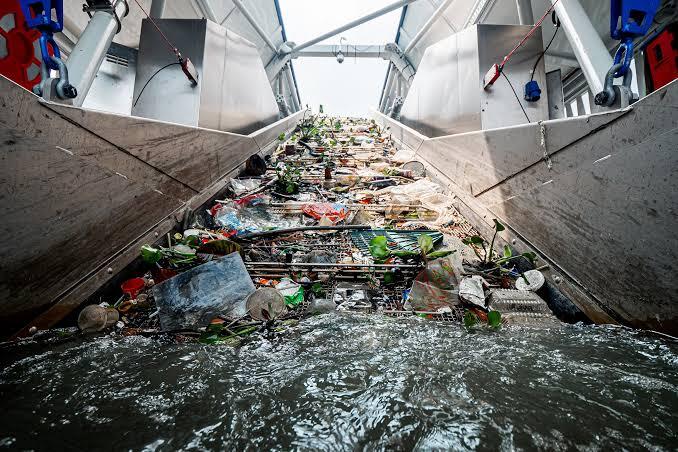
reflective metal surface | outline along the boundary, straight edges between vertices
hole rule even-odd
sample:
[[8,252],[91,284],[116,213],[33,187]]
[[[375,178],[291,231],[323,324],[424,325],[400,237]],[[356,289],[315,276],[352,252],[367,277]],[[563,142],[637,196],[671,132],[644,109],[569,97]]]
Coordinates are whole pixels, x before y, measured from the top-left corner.
[[122,114],[130,114],[132,106],[136,73],[137,55],[138,51],[115,43],[112,43],[82,106],[84,108]]
[[134,95],[136,105],[132,109],[133,115],[171,122],[245,134],[277,121],[278,110],[276,102],[256,48],[252,43],[214,23],[203,20],[162,19],[156,22],[174,44],[181,48],[184,56],[190,58],[199,73],[198,85],[193,88],[177,64],[164,67],[177,61],[174,55],[168,51],[166,43],[148,20],[143,22]]
[[523,99],[523,87],[530,79],[531,71],[542,49],[542,41],[538,35],[529,40],[514,55],[504,70],[517,92],[518,100],[504,77],[487,90],[483,89],[482,78],[492,65],[501,61],[531,28],[523,26],[501,25],[477,25],[451,36],[428,48],[421,62],[401,114],[403,123],[430,137],[510,126],[528,122],[520,107],[524,107],[531,122],[548,119],[548,110],[543,59],[537,66],[534,78],[544,90],[541,101],[529,103]]

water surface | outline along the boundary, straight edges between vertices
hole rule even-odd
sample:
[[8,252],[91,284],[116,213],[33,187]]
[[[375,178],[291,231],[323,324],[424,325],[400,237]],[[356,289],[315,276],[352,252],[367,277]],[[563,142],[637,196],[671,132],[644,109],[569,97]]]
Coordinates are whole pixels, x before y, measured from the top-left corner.
[[328,314],[308,319],[276,341],[255,340],[239,348],[190,344],[165,344],[153,339],[100,337],[44,348],[37,354],[22,353],[21,349],[3,353],[0,375],[0,448],[46,450],[215,450],[312,450],[452,449],[491,450],[534,449],[567,450],[638,449],[675,450],[678,422],[678,343],[651,334],[610,327],[572,326],[544,330],[512,328],[496,332],[468,332],[458,326],[417,320],[401,320],[372,316]]

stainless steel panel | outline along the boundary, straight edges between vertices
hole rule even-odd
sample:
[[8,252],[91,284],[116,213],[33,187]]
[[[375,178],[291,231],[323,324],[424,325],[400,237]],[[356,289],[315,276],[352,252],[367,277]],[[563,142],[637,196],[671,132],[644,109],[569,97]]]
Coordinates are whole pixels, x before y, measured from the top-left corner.
[[565,107],[563,90],[562,75],[561,70],[557,69],[546,74],[546,85],[548,101],[549,115],[549,119],[561,119],[565,117]]
[[170,41],[181,49],[184,57],[190,58],[199,74],[200,82],[195,88],[190,84],[178,64],[162,68],[177,61],[175,56],[169,49],[167,44],[152,23],[147,19],[143,21],[139,49],[134,95],[134,103],[132,110],[132,115],[180,124],[197,126],[199,122],[200,92],[202,88],[204,75],[203,61],[206,26],[206,20],[161,19],[156,21]]
[[[488,91],[483,89],[483,77],[492,65],[500,61],[530,29],[530,27],[509,25],[476,25],[428,47],[419,67],[401,114],[402,122],[429,137],[434,137],[478,130],[484,130],[520,124],[527,122],[521,109],[522,104],[532,122],[548,119],[548,108],[545,89],[540,102],[528,103],[523,98],[524,85],[529,81],[532,68],[542,50],[542,42],[538,34],[517,51],[504,71],[517,91],[518,100],[503,77]],[[546,83],[543,59],[537,66],[534,79],[544,88]]]
[[[544,62],[542,57],[537,66],[534,78],[543,90],[541,99],[537,102],[528,102],[524,100],[524,87],[531,77],[532,68],[544,48],[540,33],[535,33],[512,57],[505,67],[504,72],[517,92],[517,100],[506,79],[502,77],[488,90],[482,90],[482,81],[485,74],[493,64],[500,62],[524,37],[531,30],[532,26],[478,25],[476,28],[478,32],[479,72],[478,82],[480,87],[482,126],[484,130],[528,123],[520,107],[521,103],[532,123],[548,119],[548,106]],[[468,85],[470,90],[473,85]]]
[[84,108],[122,114],[130,114],[132,105],[136,73],[137,57],[138,51],[118,44],[112,43],[97,74],[82,106]]
[[155,28],[147,21],[143,22],[134,98],[139,102],[132,109],[133,115],[170,122],[244,134],[252,132],[276,121],[278,116],[277,105],[258,53],[254,44],[214,23],[203,20],[164,19],[156,21],[168,36],[193,62],[199,74],[198,86],[192,87],[177,64],[159,72],[146,87],[140,98],[139,93],[151,76],[164,66],[176,60]]

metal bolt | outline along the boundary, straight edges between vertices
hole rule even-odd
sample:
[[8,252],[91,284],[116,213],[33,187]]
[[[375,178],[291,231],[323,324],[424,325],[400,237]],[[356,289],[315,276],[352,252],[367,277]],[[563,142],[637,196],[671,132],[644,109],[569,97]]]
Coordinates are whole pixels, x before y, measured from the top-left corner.
[[154,236],[157,237],[159,237],[159,233],[156,231],[155,233],[154,231]]
[[107,267],[107,272],[108,274],[112,274],[113,272],[113,270],[110,266],[108,269]]
[[557,276],[556,277],[555,275],[554,280],[556,284],[560,284],[562,281],[561,277]]
[[515,238],[513,239],[512,239],[511,243],[514,245],[516,245],[517,241]]
[[38,330],[36,326],[31,326],[28,331],[30,335],[32,335],[36,334]]

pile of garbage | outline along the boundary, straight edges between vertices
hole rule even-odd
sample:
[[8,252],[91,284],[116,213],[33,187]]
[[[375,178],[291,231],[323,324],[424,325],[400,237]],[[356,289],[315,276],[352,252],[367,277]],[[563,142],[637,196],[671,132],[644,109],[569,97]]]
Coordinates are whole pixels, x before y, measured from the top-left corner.
[[540,295],[545,279],[538,270],[519,271],[537,256],[528,253],[515,256],[508,246],[496,253],[495,237],[505,227],[495,219],[495,233],[489,242],[483,239],[453,206],[454,199],[426,175],[426,169],[413,152],[398,148],[386,130],[370,120],[312,116],[303,119],[291,137],[281,135],[279,147],[269,156],[251,156],[240,176],[231,180],[227,191],[203,211],[195,213],[184,229],[168,235],[157,243],[144,245],[139,252],[146,271],[123,283],[118,299],[84,307],[78,320],[82,332],[111,330],[123,335],[170,335],[175,339],[235,345],[256,332],[272,338],[308,315],[333,311],[398,316],[417,316],[433,320],[463,323],[468,327],[486,325],[492,329],[510,321],[551,321],[555,320]]

